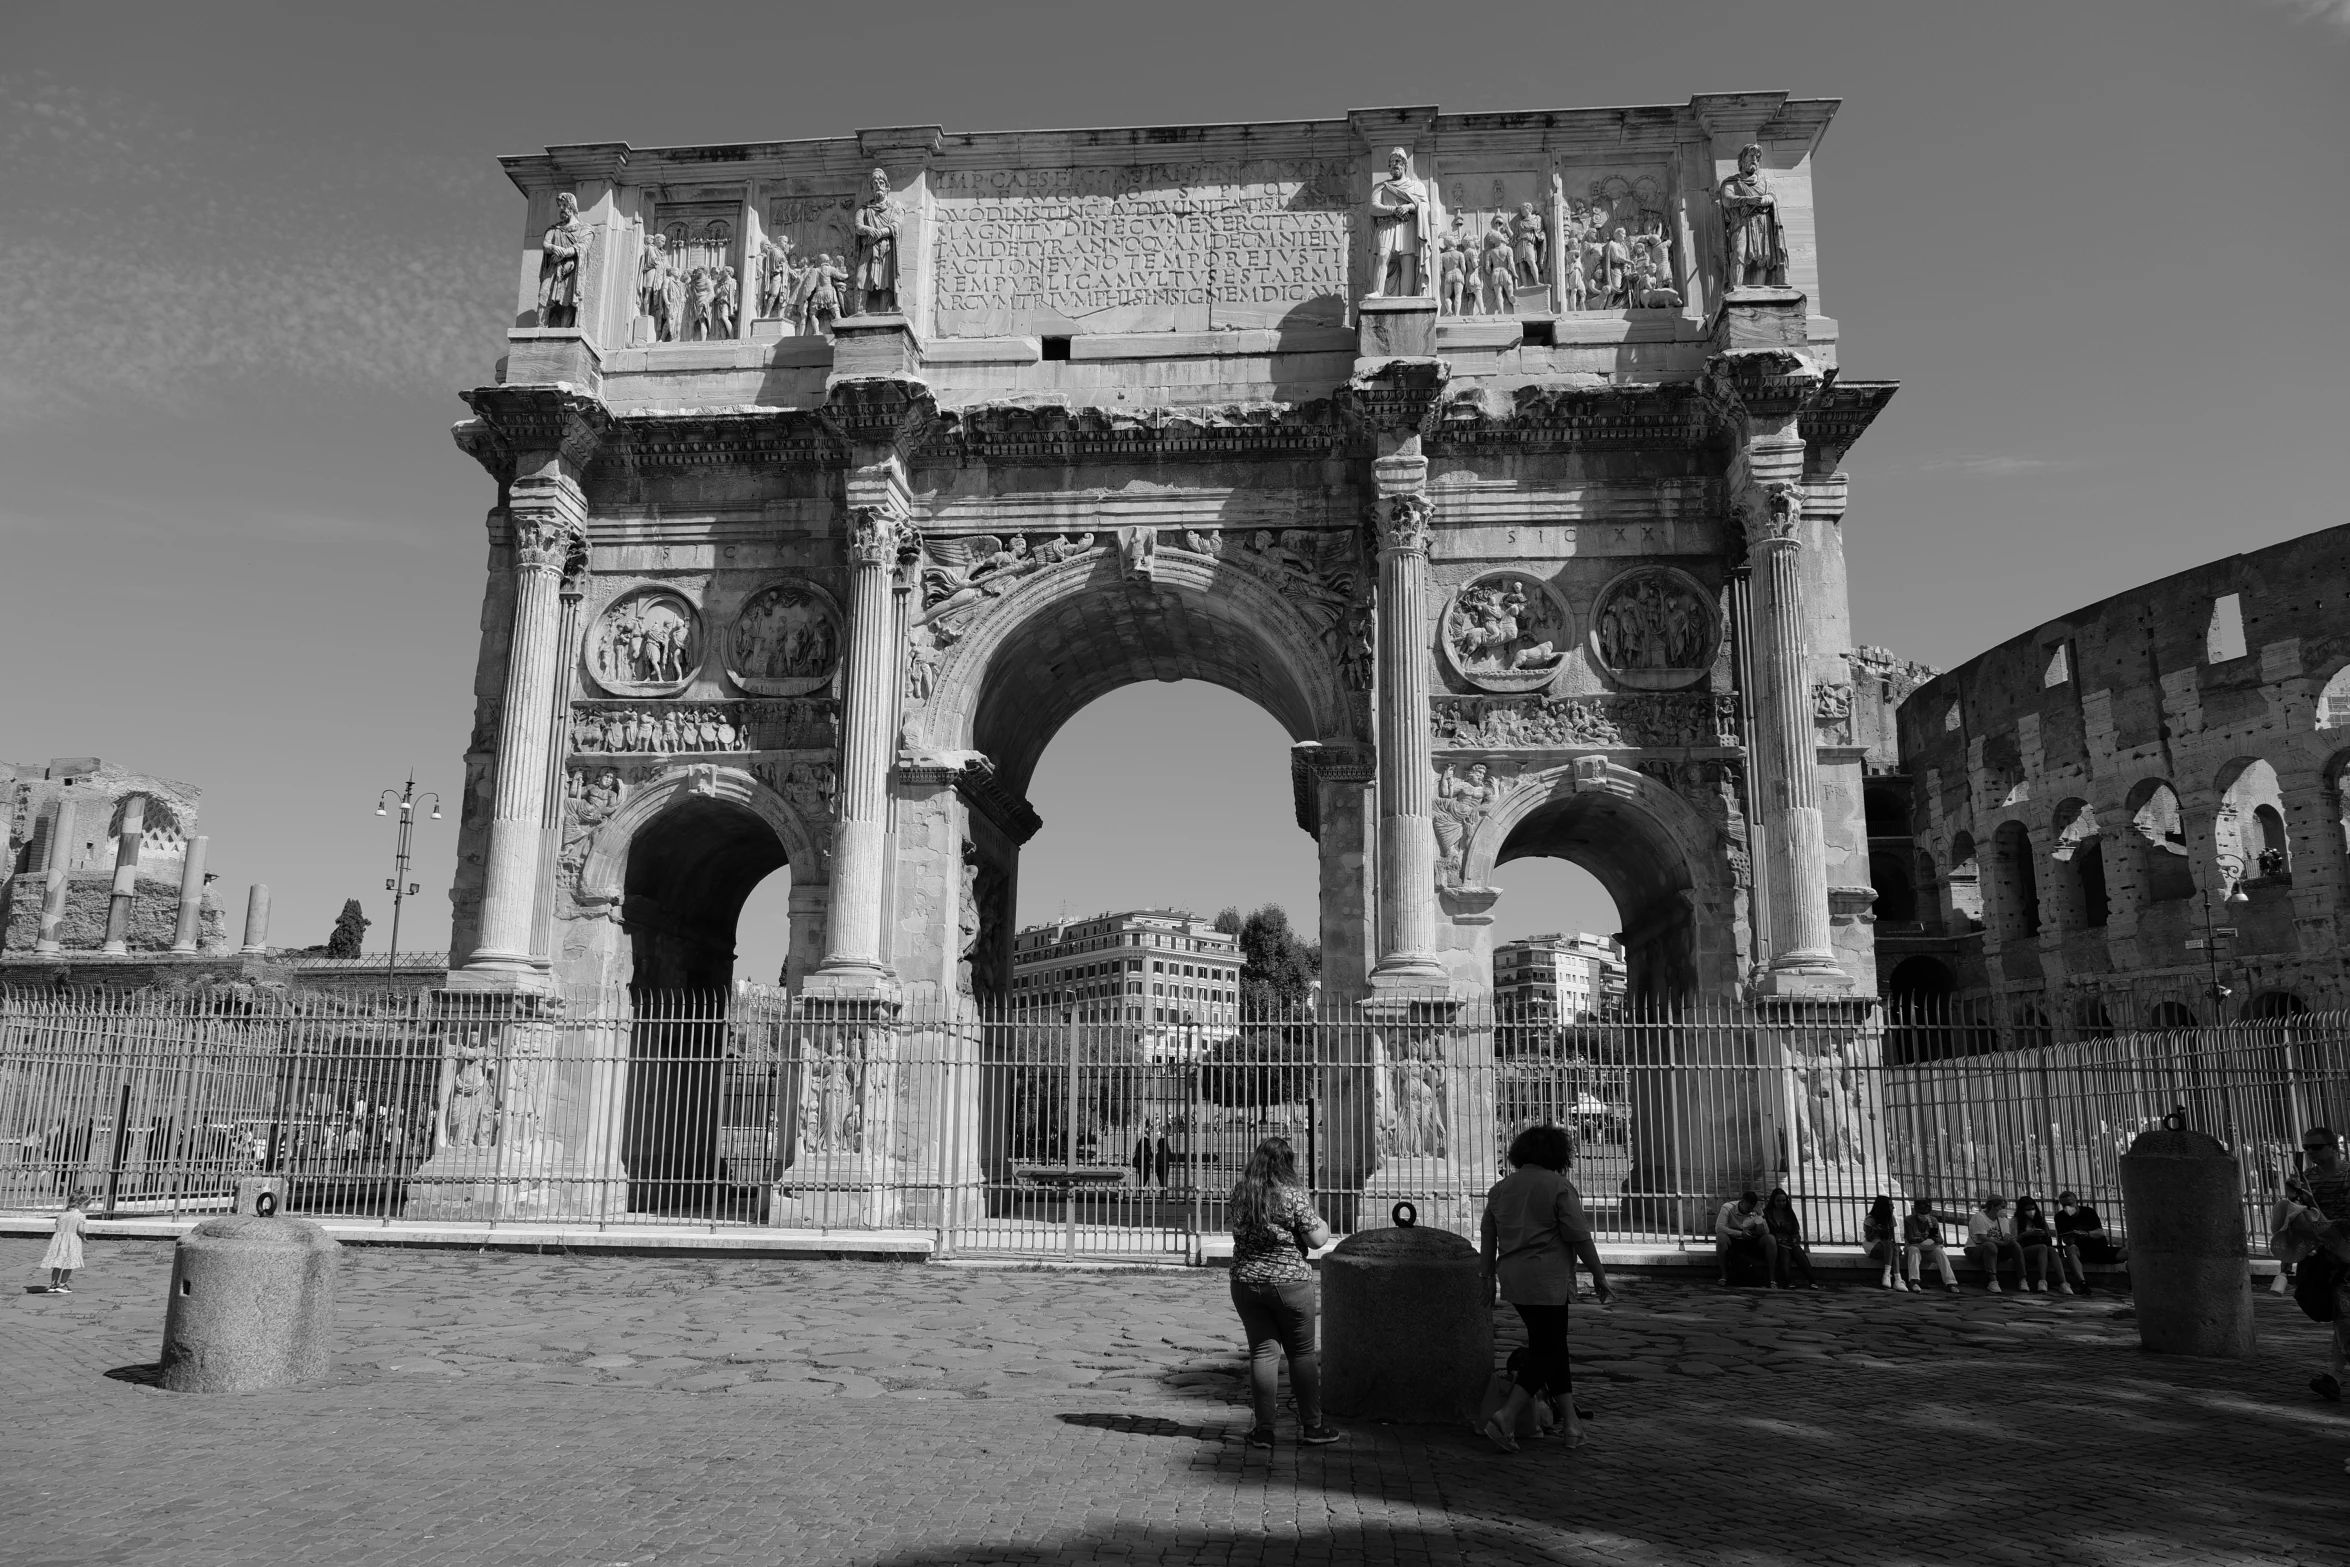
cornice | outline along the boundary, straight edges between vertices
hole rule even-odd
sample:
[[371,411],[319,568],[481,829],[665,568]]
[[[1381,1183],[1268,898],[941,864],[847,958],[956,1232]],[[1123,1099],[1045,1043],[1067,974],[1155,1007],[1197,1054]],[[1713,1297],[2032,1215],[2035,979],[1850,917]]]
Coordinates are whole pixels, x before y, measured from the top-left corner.
[[926,465],[1055,466],[1086,462],[1141,463],[1190,460],[1219,461],[1253,457],[1322,459],[1346,454],[1352,434],[1328,400],[1301,404],[1234,404],[1206,407],[1144,409],[1072,408],[1061,404],[993,403],[942,411],[910,458]]
[[618,419],[602,450],[611,461],[638,471],[738,465],[820,470],[838,467],[847,459],[840,433],[815,410],[734,414],[638,415]]
[[1694,449],[1709,438],[1708,408],[1696,389],[1686,384],[1633,387],[1533,383],[1513,388],[1505,405],[1488,392],[1464,390],[1442,407],[1428,442],[1431,453],[1461,455],[1498,446],[1527,451],[1614,450],[1638,448]]
[[[552,454],[576,472],[592,461],[613,419],[603,402],[564,385],[480,386],[462,393],[464,399],[505,448],[504,457],[509,464],[532,454]],[[454,431],[460,448],[481,460],[496,447],[470,430],[471,420]]]
[[1806,447],[1806,475],[1821,476],[1831,474],[1840,466],[1847,451],[1870,426],[1898,389],[1900,383],[1891,381],[1838,381],[1824,390],[1799,416],[1798,427]]
[[1336,396],[1337,407],[1350,424],[1371,435],[1424,437],[1430,433],[1451,377],[1451,366],[1442,359],[1396,358],[1377,362],[1372,368],[1354,376]]

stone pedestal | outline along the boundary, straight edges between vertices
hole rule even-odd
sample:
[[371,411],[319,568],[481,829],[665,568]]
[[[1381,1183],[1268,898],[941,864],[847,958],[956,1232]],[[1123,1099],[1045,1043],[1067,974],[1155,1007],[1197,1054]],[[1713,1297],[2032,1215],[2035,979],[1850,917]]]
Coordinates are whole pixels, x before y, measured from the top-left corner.
[[1493,1320],[1477,1246],[1455,1234],[1416,1225],[1363,1231],[1344,1239],[1324,1260],[1322,1270],[1322,1357],[1325,1407],[1340,1417],[1425,1425],[1470,1418],[1493,1368]]
[[833,379],[908,376],[918,373],[921,365],[921,345],[906,317],[890,313],[837,318],[833,324]]
[[1436,354],[1438,314],[1438,301],[1429,297],[1364,298],[1358,306],[1359,357],[1365,359],[1406,357],[1425,358]]
[[528,1015],[449,1024],[436,1099],[432,1154],[407,1182],[403,1217],[410,1220],[600,1219],[626,1212],[628,1172],[620,1153],[627,1097],[629,1039],[622,1031],[590,1032]]
[[2143,1348],[2152,1352],[2218,1358],[2250,1358],[2257,1348],[2240,1175],[2236,1162],[2216,1139],[2178,1127],[2140,1134],[2119,1164],[2135,1314]]
[[255,1392],[321,1377],[328,1368],[340,1246],[316,1225],[299,1219],[240,1217],[205,1220],[176,1244],[161,1358],[162,1386],[177,1392]]

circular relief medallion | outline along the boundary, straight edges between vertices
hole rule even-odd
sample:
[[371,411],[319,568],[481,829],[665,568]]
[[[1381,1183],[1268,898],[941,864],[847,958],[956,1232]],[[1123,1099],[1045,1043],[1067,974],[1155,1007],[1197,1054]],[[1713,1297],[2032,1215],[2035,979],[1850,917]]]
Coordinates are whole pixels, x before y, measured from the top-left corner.
[[1694,578],[1668,568],[1652,567],[1627,572],[1604,587],[1595,604],[1590,635],[1594,659],[1623,687],[1651,690],[1677,689],[1703,680],[1715,657],[1718,630],[1711,595]]
[[1445,613],[1442,630],[1443,651],[1455,671],[1474,688],[1495,692],[1526,692],[1551,684],[1563,665],[1570,642],[1571,616],[1564,602],[1548,584],[1524,572],[1506,568],[1484,572],[1458,587]]
[[599,686],[615,695],[667,695],[683,689],[698,671],[704,654],[698,611],[680,593],[664,588],[643,588],[622,594],[597,618],[586,650],[591,672]]
[[735,619],[726,646],[728,672],[743,690],[759,695],[792,696],[813,692],[832,682],[843,648],[843,620],[828,596],[809,583],[789,582],[766,587],[751,596]]

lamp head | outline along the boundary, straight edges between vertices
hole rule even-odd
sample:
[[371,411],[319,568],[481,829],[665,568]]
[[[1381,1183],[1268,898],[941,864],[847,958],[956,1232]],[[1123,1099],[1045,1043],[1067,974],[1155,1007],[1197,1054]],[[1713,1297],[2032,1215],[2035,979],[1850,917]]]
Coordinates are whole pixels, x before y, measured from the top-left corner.
[[387,814],[384,806],[380,800],[375,813],[380,817]]
[[2227,904],[2237,906],[2246,905],[2251,901],[2248,896],[2243,890],[2240,883],[2231,882],[2229,891],[2224,901]]

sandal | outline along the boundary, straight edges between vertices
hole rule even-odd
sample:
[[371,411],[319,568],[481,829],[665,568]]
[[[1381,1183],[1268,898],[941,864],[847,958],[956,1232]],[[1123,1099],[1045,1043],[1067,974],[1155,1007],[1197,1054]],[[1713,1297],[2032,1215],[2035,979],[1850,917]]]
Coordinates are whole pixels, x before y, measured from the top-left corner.
[[1500,1425],[1498,1419],[1487,1419],[1482,1428],[1482,1433],[1492,1444],[1503,1452],[1514,1453],[1520,1450],[1514,1437]]
[[2329,1373],[2313,1377],[2309,1384],[2310,1388],[2322,1398],[2332,1402],[2340,1402],[2342,1398],[2342,1388],[2338,1379]]

